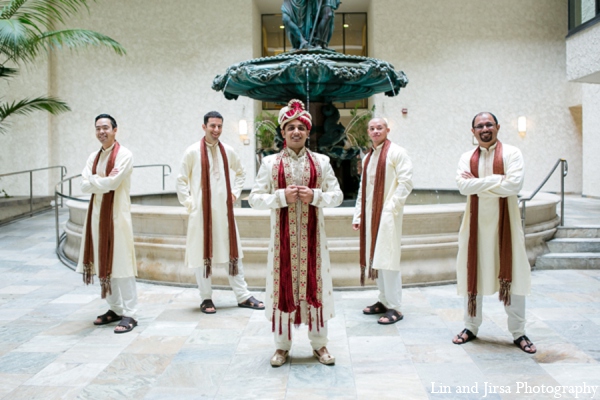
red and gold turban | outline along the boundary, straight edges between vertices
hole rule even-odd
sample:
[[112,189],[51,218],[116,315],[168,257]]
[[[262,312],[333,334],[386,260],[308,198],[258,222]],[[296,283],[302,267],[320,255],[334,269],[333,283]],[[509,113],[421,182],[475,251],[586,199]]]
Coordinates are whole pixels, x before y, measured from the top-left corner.
[[289,101],[287,106],[282,108],[279,113],[278,121],[282,130],[283,130],[285,125],[289,122],[297,119],[305,125],[310,132],[312,125],[312,118],[309,112],[305,108],[303,102],[297,99],[293,99]]

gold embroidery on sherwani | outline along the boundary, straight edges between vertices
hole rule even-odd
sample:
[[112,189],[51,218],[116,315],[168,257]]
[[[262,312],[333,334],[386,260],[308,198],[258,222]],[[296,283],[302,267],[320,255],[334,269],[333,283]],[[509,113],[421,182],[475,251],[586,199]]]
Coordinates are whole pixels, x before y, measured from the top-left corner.
[[[306,301],[307,296],[308,233],[309,204],[298,201],[288,205],[289,236],[290,246],[290,259],[294,301],[297,306],[300,301]],[[316,189],[321,187],[323,178],[320,164],[315,156],[307,150],[301,160],[292,160],[288,150],[284,150],[277,155],[271,175],[275,190],[286,188],[279,186],[279,167],[283,161],[283,165],[286,187],[292,184],[309,185],[311,174],[310,157],[314,163],[316,174]],[[274,309],[278,309],[280,297],[280,246],[281,233],[280,228],[280,210],[278,209],[276,215],[276,222],[274,246],[274,261],[273,265],[274,281],[273,287],[274,293]],[[315,222],[317,243],[309,245],[316,246],[316,262],[317,292],[316,296],[320,303],[322,302],[322,283],[320,270],[321,266],[320,241],[320,226],[317,218]],[[291,164],[295,162],[302,163],[300,171]],[[301,172],[299,177],[293,172]],[[295,178],[300,178],[298,183]],[[297,218],[300,211],[300,219]]]
[[[280,227],[280,222],[281,218],[280,213],[280,209],[277,209],[275,227],[274,248],[273,277],[273,308],[274,310],[279,308],[279,303],[280,295],[279,297],[280,283],[280,234],[281,236]],[[286,189],[284,188],[279,188],[278,176],[279,174],[279,166],[281,162],[281,157],[282,153],[280,152],[276,157],[276,159],[273,165],[271,178],[274,185],[275,192],[279,189]]]

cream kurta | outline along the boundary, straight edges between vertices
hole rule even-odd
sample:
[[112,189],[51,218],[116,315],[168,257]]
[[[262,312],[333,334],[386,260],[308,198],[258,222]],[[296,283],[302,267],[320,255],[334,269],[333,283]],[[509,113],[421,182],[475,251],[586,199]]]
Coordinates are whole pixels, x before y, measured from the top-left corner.
[[[186,248],[185,264],[190,268],[204,268],[204,248],[203,243],[204,227],[202,204],[200,141],[187,148],[183,156],[177,181],[176,188],[179,201],[187,210],[189,214]],[[207,143],[207,152],[210,168],[211,199],[212,221],[213,264],[229,263],[230,258],[227,204],[227,194],[226,181],[223,161],[219,147],[215,144],[211,146]],[[223,143],[228,160],[231,191],[236,198],[240,197],[245,180],[245,171],[238,156],[231,147]],[[240,237],[236,227],[239,259],[243,258]]]
[[[321,166],[322,174],[322,181],[321,188],[313,189],[314,197],[312,205],[317,207],[320,232],[321,272],[323,304],[323,320],[326,321],[334,317],[335,313],[334,308],[331,269],[322,208],[339,206],[343,200],[343,194],[330,164],[327,156],[315,153],[311,153]],[[272,320],[273,308],[273,282],[274,274],[273,270],[275,237],[276,210],[287,206],[284,189],[275,190],[272,178],[273,165],[277,158],[277,154],[264,157],[259,171],[255,179],[255,183],[249,198],[250,205],[256,209],[271,209],[271,233],[269,247],[267,270],[265,312],[268,319]],[[293,151],[288,149],[292,170],[296,184],[300,184],[300,178],[304,164],[307,160],[306,152],[303,148],[298,157]],[[303,312],[302,322],[306,323],[307,319]],[[275,318],[279,318],[279,310],[277,310]],[[304,302],[301,309],[306,310]],[[290,223],[298,223],[298,221],[290,221]],[[299,199],[297,205],[301,204]]]
[[[412,178],[412,163],[407,154],[406,150],[394,143],[391,143],[387,153],[383,207],[374,255],[373,264],[374,269],[400,271],[402,227],[404,204],[413,187]],[[368,170],[363,172],[356,202],[353,224],[361,223],[361,211],[362,185],[367,181],[365,209],[366,207],[366,252],[367,264],[369,260],[371,239],[371,224],[373,205],[373,194],[375,178],[379,157],[383,146],[383,142],[375,150],[369,163]],[[363,168],[366,158],[363,161]]]
[[[488,150],[481,148],[479,164],[479,178],[471,179],[462,178],[461,173],[465,171],[470,172],[470,160],[475,150],[464,153],[460,158],[456,180],[461,194],[466,195],[478,194],[479,198],[478,239],[478,295],[491,295],[499,290],[498,278],[500,265],[499,260],[498,230],[499,218],[499,197],[507,197],[508,205],[512,238],[512,253],[513,263],[511,293],[518,295],[528,295],[530,290],[530,267],[526,252],[517,196],[523,184],[524,172],[524,165],[521,151],[517,148],[503,143],[504,176],[493,174],[493,162],[496,144]],[[465,214],[459,231],[459,249],[457,259],[457,289],[459,295],[467,295],[467,269],[468,247],[470,216],[470,198],[468,198]]]
[[[103,194],[115,190],[113,210],[114,236],[114,246],[112,270],[111,278],[122,278],[133,277],[137,275],[137,269],[133,237],[132,223],[130,210],[131,206],[130,199],[130,180],[133,167],[133,160],[132,153],[121,145],[116,158],[114,167],[118,169],[118,175],[105,177],[105,172],[109,157],[113,149],[114,145],[102,152],[96,169],[97,175],[92,175],[92,167],[98,152],[93,152],[88,158],[86,166],[82,172],[82,178],[81,189],[83,193],[95,194],[92,219],[92,235],[93,241],[95,274],[98,275],[98,255],[99,219]],[[86,224],[84,223],[83,232],[77,271],[83,274],[83,263],[85,240]]]

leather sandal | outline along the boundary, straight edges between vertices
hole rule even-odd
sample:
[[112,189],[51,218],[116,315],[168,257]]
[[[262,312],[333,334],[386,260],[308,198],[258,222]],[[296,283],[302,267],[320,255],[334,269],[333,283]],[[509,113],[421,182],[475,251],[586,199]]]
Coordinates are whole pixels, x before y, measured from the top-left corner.
[[[257,310],[264,310],[265,308],[264,304],[263,302],[256,299],[252,296],[248,298],[248,299],[241,303],[238,303],[238,307],[245,308],[249,308]],[[263,305],[262,306],[259,304],[263,303]]]
[[118,315],[113,311],[109,310],[104,314],[96,317],[101,320],[99,321],[101,322],[93,321],[94,325],[103,325],[115,322],[122,320],[123,317]]
[[[530,340],[526,335],[522,335],[513,342],[515,345],[528,354],[535,354],[537,350],[532,351],[531,347],[533,344]],[[524,345],[520,345],[522,341],[526,341]]]
[[[289,351],[285,350],[277,350],[270,360],[270,363],[272,367],[279,367],[283,365],[287,362],[288,354],[289,356]],[[281,354],[280,351],[284,351]]]
[[115,329],[113,333],[118,334],[126,333],[131,331],[136,327],[138,323],[137,322],[134,318],[128,317],[123,317],[121,321],[117,326],[118,327],[123,327],[127,328],[123,330],[119,330]]
[[363,310],[363,313],[368,315],[384,313],[388,311],[387,307],[380,302],[378,302],[374,304],[366,307],[366,310]]
[[[330,354],[326,348],[327,347],[322,347],[319,351],[313,350],[314,355],[321,364],[328,365],[334,365],[335,363],[335,357]],[[323,354],[318,354],[320,350]]]
[[[454,344],[461,345],[466,343],[472,340],[476,339],[476,335],[466,328],[464,329],[458,334],[457,334],[455,338],[461,342],[457,342],[453,341]],[[467,334],[467,339],[463,338],[463,334]]]
[[[396,323],[403,319],[403,315],[397,311],[393,309],[388,309],[386,313],[378,320],[378,324],[387,325]],[[389,320],[387,321],[382,321],[381,318],[386,318]]]
[[[211,299],[207,299],[203,301],[200,306],[201,312],[205,313],[206,314],[215,314],[216,312],[216,308],[214,304]],[[207,311],[208,308],[212,308],[215,310],[211,311]]]

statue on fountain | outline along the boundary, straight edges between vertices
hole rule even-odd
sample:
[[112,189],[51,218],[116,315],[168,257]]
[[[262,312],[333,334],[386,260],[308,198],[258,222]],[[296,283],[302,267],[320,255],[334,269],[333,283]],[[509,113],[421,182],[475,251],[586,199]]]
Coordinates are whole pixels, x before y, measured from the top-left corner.
[[340,0],[284,0],[281,8],[283,25],[285,26],[288,37],[292,45],[295,50],[303,50],[317,48],[327,49],[330,40],[333,32],[335,11],[340,5]]

